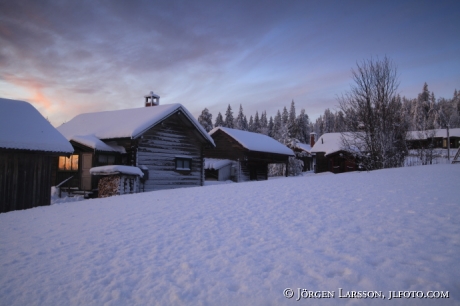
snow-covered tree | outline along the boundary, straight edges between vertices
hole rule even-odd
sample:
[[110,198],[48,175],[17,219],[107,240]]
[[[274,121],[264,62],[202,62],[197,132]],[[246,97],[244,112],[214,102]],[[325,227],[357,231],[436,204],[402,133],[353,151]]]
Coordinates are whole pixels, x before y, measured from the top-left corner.
[[281,133],[282,122],[281,115],[280,111],[278,109],[277,113],[274,118],[273,123],[272,138],[276,139],[280,139],[281,137],[280,133]]
[[290,138],[292,138],[296,137],[298,133],[298,129],[299,129],[296,122],[296,113],[294,100],[292,100],[288,117],[287,121],[286,126],[288,130],[288,134]]
[[254,117],[253,128],[253,132],[260,133],[260,121],[258,113],[258,111],[256,111],[256,113]]
[[283,125],[287,125],[287,123],[289,118],[289,114],[287,110],[286,106],[284,106],[283,111],[281,115],[281,120]]
[[357,69],[352,71],[354,83],[346,94],[339,98],[339,105],[345,116],[346,133],[342,134],[342,144],[345,149],[354,154],[360,159],[365,169],[369,170],[401,166],[407,153],[405,141],[408,134],[401,115],[403,109],[401,101],[397,95],[398,84],[396,67],[390,59],[385,57],[381,60],[367,60],[357,65]]
[[274,121],[272,116],[271,115],[268,123],[268,134],[267,134],[268,136],[273,137],[274,131]]
[[244,115],[242,106],[240,103],[240,107],[239,110],[238,115],[235,121],[235,128],[237,129],[246,131],[248,128],[247,123],[245,119],[245,115]]
[[224,126],[230,128],[234,128],[234,121],[232,109],[229,103],[227,110],[225,114]]
[[309,136],[310,132],[309,123],[309,118],[305,111],[305,109],[301,109],[301,111],[299,115],[296,119],[297,130],[297,134],[295,136],[301,143],[305,143],[308,144],[309,142]]
[[249,120],[248,127],[248,131],[253,132],[254,132],[254,123],[252,115],[251,115]]
[[217,127],[224,126],[224,123],[223,118],[221,113],[219,112],[216,118],[215,122],[214,127]]
[[198,119],[198,121],[208,133],[210,131],[213,129],[212,119],[212,115],[206,107],[199,116]]
[[266,111],[263,111],[260,120],[260,133],[265,134],[263,135],[268,135],[269,133],[268,127],[268,123]]

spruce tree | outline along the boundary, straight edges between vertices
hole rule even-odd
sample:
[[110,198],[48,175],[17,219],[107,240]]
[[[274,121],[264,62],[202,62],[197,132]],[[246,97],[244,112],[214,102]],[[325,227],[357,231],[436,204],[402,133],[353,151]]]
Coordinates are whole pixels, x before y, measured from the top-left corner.
[[219,112],[216,118],[215,122],[214,127],[220,127],[222,126],[223,128],[224,124],[223,118],[221,113]]
[[251,115],[249,120],[248,127],[248,131],[253,132],[254,132],[254,124],[252,115]]
[[267,135],[273,138],[274,128],[274,121],[272,116],[271,115],[268,123],[268,130]]
[[288,121],[289,117],[289,114],[286,107],[284,105],[283,111],[281,117],[283,126],[284,125],[286,125]]
[[235,128],[241,130],[247,130],[247,125],[245,121],[245,117],[243,111],[242,105],[240,103],[240,107],[238,115],[235,121]]
[[268,135],[268,122],[267,118],[266,111],[263,111],[260,120],[260,133],[265,134],[263,135]]
[[290,139],[291,138],[295,138],[298,133],[298,128],[296,122],[296,116],[295,105],[294,100],[292,100],[290,108],[290,110],[287,122],[287,127]]
[[230,105],[229,103],[227,110],[225,114],[225,117],[224,126],[230,128],[234,128],[234,122],[233,113]]
[[253,127],[253,131],[257,133],[260,133],[260,121],[258,113],[258,112],[257,110],[254,118]]

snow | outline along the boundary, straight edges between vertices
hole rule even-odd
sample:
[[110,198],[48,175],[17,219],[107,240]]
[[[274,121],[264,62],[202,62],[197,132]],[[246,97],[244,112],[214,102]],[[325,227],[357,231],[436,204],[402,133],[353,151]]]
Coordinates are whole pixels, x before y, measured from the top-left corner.
[[[438,138],[447,138],[447,129],[436,129],[434,130],[428,130],[424,132],[422,131],[410,131],[408,134],[407,138],[410,140],[417,140],[426,139],[428,134],[430,138],[433,134],[433,137]],[[452,137],[460,137],[460,128],[451,128],[453,129],[449,129],[449,136]]]
[[118,152],[123,154],[127,152],[126,151],[124,147],[116,145],[116,143],[105,143],[93,135],[88,135],[80,136],[82,135],[78,135],[70,138],[69,140],[71,140],[81,144],[87,147],[92,148],[98,151],[113,152]]
[[177,111],[181,111],[181,114],[187,117],[198,130],[210,143],[214,144],[212,139],[201,126],[195,118],[191,115],[187,109],[180,104],[166,104],[164,105],[120,110],[89,113],[80,114],[57,128],[67,139],[71,139],[75,136],[80,135],[93,135],[99,139],[130,138],[137,138],[147,130],[173,114]]
[[212,135],[219,130],[223,131],[225,133],[234,139],[244,147],[249,150],[253,151],[271,153],[288,155],[293,156],[295,155],[293,151],[284,145],[272,138],[268,136],[262,134],[239,130],[222,127],[217,127],[209,132],[209,135]]
[[207,169],[211,169],[218,170],[228,165],[233,163],[233,161],[231,160],[225,159],[221,159],[205,158],[204,161],[204,168]]
[[[284,178],[264,181],[158,191],[42,207],[0,214],[0,305],[298,305],[456,305],[460,305],[460,233],[458,188],[460,184],[460,167],[456,165],[435,165],[372,171]],[[449,299],[407,299],[379,300],[338,298],[339,287],[345,290],[379,290],[388,298],[388,290],[449,291]],[[298,288],[335,291],[335,298],[302,300],[296,303]],[[292,300],[283,297],[284,288],[292,288],[296,295]]]
[[22,101],[13,100],[0,98],[0,148],[13,149],[53,152],[70,153],[74,151],[70,143],[29,103]]
[[343,150],[342,148],[341,133],[325,133],[316,142],[311,150],[311,154],[312,153],[324,152],[326,156],[327,155],[333,153]]
[[91,175],[110,175],[122,173],[122,174],[137,175],[141,177],[143,177],[144,173],[137,167],[130,166],[114,165],[110,165],[106,166],[93,167],[90,170]]
[[296,148],[297,148],[309,153],[311,152],[311,146],[308,144],[300,143],[296,143]]

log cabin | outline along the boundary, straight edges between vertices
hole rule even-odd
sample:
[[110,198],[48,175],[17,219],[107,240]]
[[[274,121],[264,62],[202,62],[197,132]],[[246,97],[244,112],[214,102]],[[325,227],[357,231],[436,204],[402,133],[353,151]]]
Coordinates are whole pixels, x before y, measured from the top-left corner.
[[451,129],[437,129],[421,131],[412,131],[408,132],[406,142],[409,150],[405,160],[405,166],[417,165],[421,165],[443,163],[447,163],[454,158],[453,163],[457,163],[460,153],[460,128],[453,128]]
[[212,139],[183,105],[179,104],[171,104],[159,105],[159,96],[152,94],[145,96],[145,103],[144,107],[139,108],[81,114],[57,128],[71,143],[75,149],[75,153],[68,159],[61,158],[56,163],[56,184],[72,177],[68,182],[68,186],[81,192],[96,194],[99,177],[90,174],[90,168],[111,165],[123,165],[139,167],[144,173],[140,187],[141,191],[150,191],[183,187],[202,186],[204,182],[204,176],[203,153],[205,148],[215,146]]
[[358,170],[358,166],[355,157],[349,152],[343,149],[342,146],[341,133],[325,133],[315,143],[311,150],[313,157],[313,165],[315,173],[327,172],[340,173]]
[[294,152],[290,149],[274,139],[266,135],[228,128],[222,127],[217,127],[209,132],[216,145],[216,148],[206,148],[204,154],[206,158],[225,160],[229,160],[233,161],[233,173],[231,179],[236,182],[240,182],[254,180],[268,180],[268,164],[277,163],[281,163],[286,164],[286,171],[285,175],[288,176],[287,169],[288,160],[290,156],[295,156]]
[[52,168],[52,161],[60,156],[64,157],[72,155],[73,149],[71,145],[29,102],[5,99],[0,99],[0,213],[9,211],[26,209],[34,207],[50,205],[51,198]]

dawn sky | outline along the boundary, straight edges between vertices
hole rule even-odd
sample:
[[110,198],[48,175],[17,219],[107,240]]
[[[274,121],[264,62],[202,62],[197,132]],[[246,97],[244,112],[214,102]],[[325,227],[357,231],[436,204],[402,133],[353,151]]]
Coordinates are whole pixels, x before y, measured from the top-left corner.
[[123,109],[143,106],[143,96],[152,91],[161,96],[160,104],[181,103],[197,117],[206,106],[211,111],[214,120],[219,110],[223,115],[228,104],[232,106],[235,116],[241,103],[247,116],[266,110],[269,117],[294,100],[298,111],[303,107],[313,121],[327,108],[336,109],[338,96],[347,91],[352,82],[351,71],[357,63],[367,59],[388,56],[398,68],[400,95],[415,99],[426,81],[437,97],[451,98],[455,89],[460,90],[460,1],[250,1],[42,1],[0,0],[0,97],[29,101],[56,126],[83,112]]

